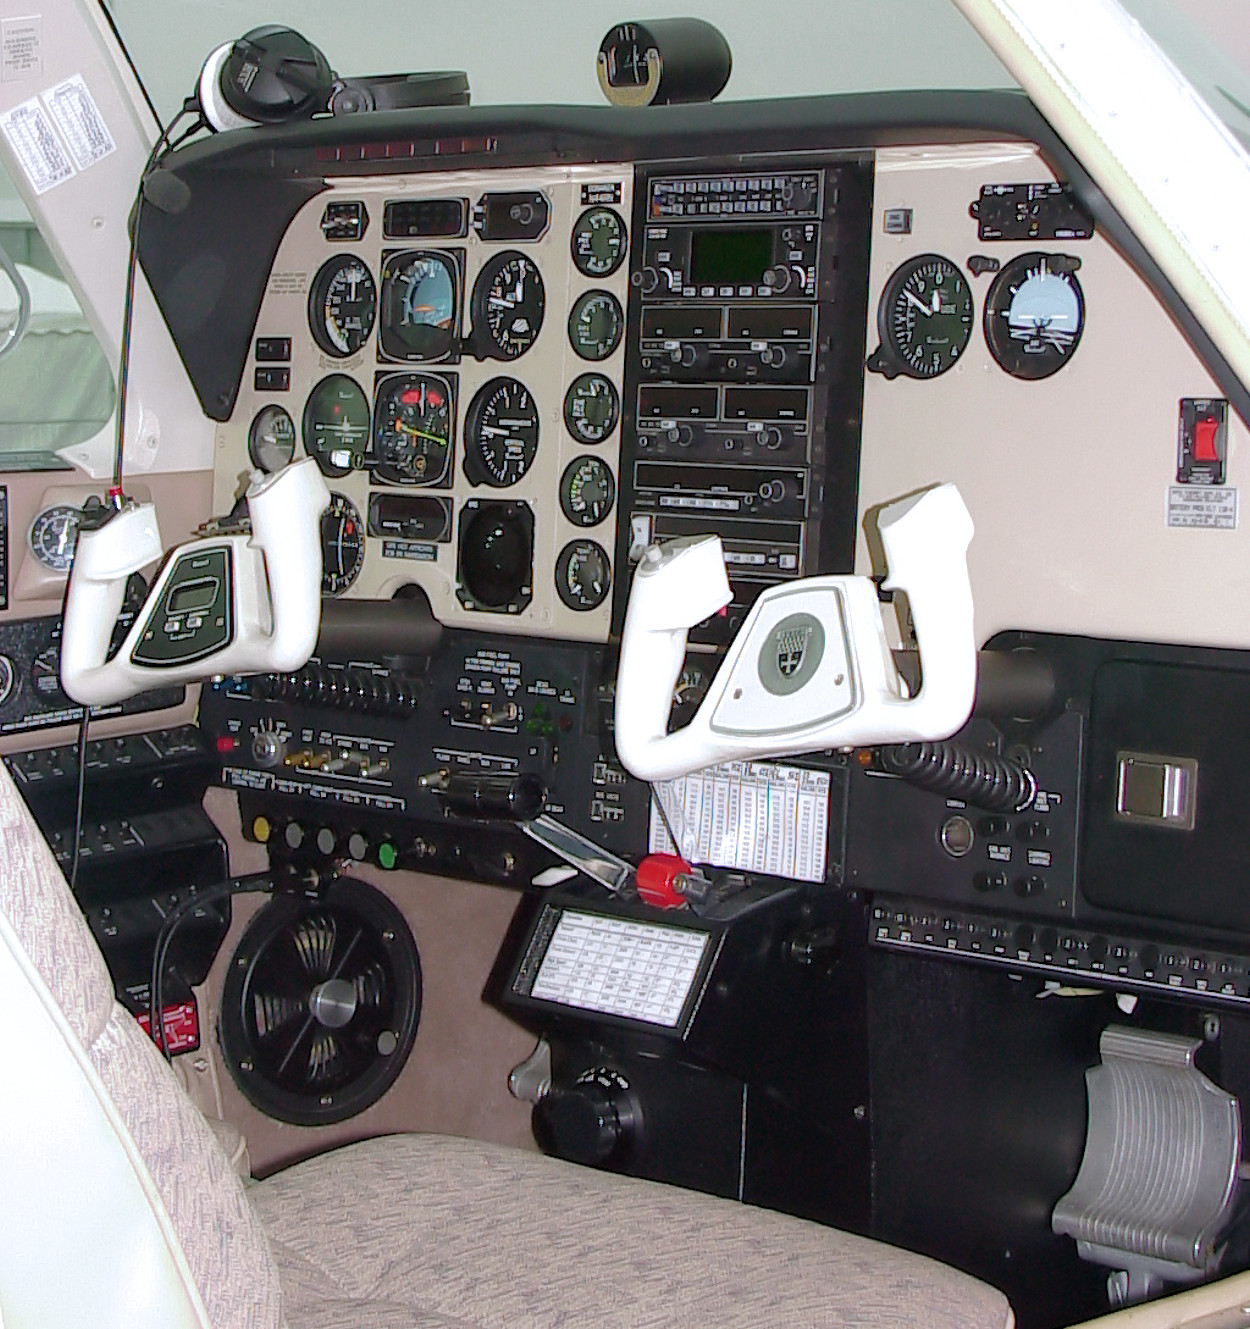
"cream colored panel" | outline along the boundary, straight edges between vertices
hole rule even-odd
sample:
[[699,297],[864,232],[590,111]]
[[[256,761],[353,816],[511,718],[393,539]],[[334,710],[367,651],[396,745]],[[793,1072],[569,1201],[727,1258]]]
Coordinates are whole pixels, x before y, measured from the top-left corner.
[[[979,641],[1008,628],[1236,647],[1250,646],[1250,516],[1243,514],[1235,531],[1168,528],[1167,489],[1176,482],[1179,399],[1221,395],[1158,300],[1105,238],[1038,243],[980,242],[969,209],[983,184],[1040,182],[1056,178],[1034,150],[1016,145],[884,150],[877,157],[869,299],[868,353],[880,343],[875,317],[882,288],[897,265],[911,255],[935,251],[959,263],[973,290],[977,318],[970,344],[955,368],[930,381],[866,374],[857,569],[868,570],[861,518],[868,507],[937,481],[955,481],[969,506],[977,530],[969,554]],[[971,276],[966,263],[973,253],[1006,261],[1033,248],[1078,256],[1086,309],[1084,336],[1069,362],[1049,379],[1026,383],[1004,373],[987,351],[980,318],[993,275]],[[1250,483],[1250,453],[1245,426],[1230,414],[1227,479],[1232,490]],[[913,210],[913,231],[905,237],[884,234],[882,211],[902,207]]]
[[[342,180],[306,205],[292,222],[278,251],[254,335],[292,338],[291,391],[256,393],[250,360],[232,419],[218,428],[214,509],[227,512],[246,483],[248,427],[260,407],[272,403],[285,406],[300,434],[303,409],[311,389],[328,373],[347,373],[359,383],[372,403],[374,372],[413,368],[458,378],[453,487],[449,489],[373,485],[363,470],[328,482],[332,491],[348,497],[366,521],[370,493],[449,495],[454,500],[453,539],[438,546],[436,562],[383,557],[382,539],[369,538],[362,572],[347,594],[353,597],[389,597],[403,584],[415,582],[426,591],[437,618],[449,625],[595,641],[607,639],[612,595],[595,610],[577,613],[561,603],[553,575],[560,552],[574,539],[593,539],[613,558],[617,511],[591,530],[574,526],[561,514],[558,493],[562,472],[575,457],[594,453],[618,475],[620,428],[593,449],[575,443],[562,422],[565,390],[582,372],[601,371],[621,392],[625,338],[610,357],[596,364],[580,359],[569,344],[568,318],[575,301],[586,291],[605,288],[627,307],[628,261],[602,281],[581,276],[570,261],[571,227],[584,210],[581,185],[617,184],[621,195],[614,207],[628,228],[632,201],[632,171],[619,165],[608,165]],[[365,260],[379,288],[382,251],[402,248],[465,250],[467,260],[461,332],[469,331],[468,300],[481,267],[501,250],[518,250],[535,260],[545,283],[545,317],[535,344],[516,360],[397,366],[378,358],[377,328],[359,353],[342,361],[321,353],[308,329],[308,291],[319,267],[335,254],[351,253]],[[527,502],[535,517],[533,596],[527,608],[515,615],[466,609],[457,598],[457,539],[461,507],[470,499]],[[383,206],[388,199],[465,197],[473,208],[483,191],[541,190],[551,203],[550,227],[538,242],[483,242],[471,225],[466,239],[383,241]],[[497,376],[515,377],[529,389],[541,413],[536,461],[519,483],[505,489],[469,485],[463,470],[465,413],[479,387]],[[365,237],[359,243],[326,242],[319,225],[327,201],[364,200],[370,221]]]

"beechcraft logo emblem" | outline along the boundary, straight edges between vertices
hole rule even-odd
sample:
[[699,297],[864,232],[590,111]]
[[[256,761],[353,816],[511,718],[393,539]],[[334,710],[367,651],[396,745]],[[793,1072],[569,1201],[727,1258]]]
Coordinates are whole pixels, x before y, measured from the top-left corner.
[[780,675],[784,678],[792,678],[802,666],[811,635],[810,626],[786,629],[777,636],[777,665]]

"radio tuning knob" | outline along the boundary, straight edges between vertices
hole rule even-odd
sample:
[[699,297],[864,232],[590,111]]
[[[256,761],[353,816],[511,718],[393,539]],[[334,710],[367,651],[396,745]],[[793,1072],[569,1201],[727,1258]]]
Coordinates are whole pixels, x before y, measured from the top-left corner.
[[763,431],[762,440],[766,448],[770,450],[776,450],[781,446],[782,440],[781,430],[773,425]]
[[791,285],[792,275],[790,270],[786,265],[778,264],[764,272],[763,283],[778,293],[784,293]]
[[655,268],[647,266],[642,268],[639,275],[641,289],[644,294],[651,294],[659,284],[659,273]]
[[694,365],[696,358],[696,349],[693,344],[685,343],[681,346],[680,355],[680,362],[684,367],[689,367]]
[[681,448],[688,448],[693,441],[693,430],[691,426],[687,424],[678,425],[676,441]]

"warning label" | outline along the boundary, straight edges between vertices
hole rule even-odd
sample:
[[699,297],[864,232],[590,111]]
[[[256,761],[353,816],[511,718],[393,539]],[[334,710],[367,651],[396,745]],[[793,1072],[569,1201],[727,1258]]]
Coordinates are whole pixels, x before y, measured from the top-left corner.
[[115,150],[115,143],[82,75],[74,75],[46,91],[42,96],[70,149],[79,170],[85,170]]
[[72,177],[75,169],[56,134],[51,118],[38,99],[33,98],[0,115],[0,126],[33,190],[38,195]]
[[1167,500],[1167,526],[1177,528],[1236,529],[1238,512],[1238,492],[1235,487],[1173,485],[1168,487]]

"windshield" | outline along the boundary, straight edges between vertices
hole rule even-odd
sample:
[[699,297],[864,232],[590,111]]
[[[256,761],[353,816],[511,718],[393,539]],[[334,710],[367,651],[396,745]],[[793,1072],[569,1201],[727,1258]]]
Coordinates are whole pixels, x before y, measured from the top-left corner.
[[1121,0],[1126,10],[1134,16],[1244,144],[1250,145],[1250,6],[1243,0]]
[[[251,0],[206,5],[195,0],[106,0],[107,7],[163,123],[169,119],[192,89],[204,59],[212,49],[265,22],[288,23],[321,48],[337,73],[346,76],[452,69],[468,72],[473,104],[605,104],[596,79],[596,56],[601,40],[617,23],[640,16],[631,6],[612,3],[555,4],[551,1],[477,0],[459,7],[366,0],[348,6],[321,0],[274,0],[262,10]],[[682,15],[706,18],[721,30],[732,48],[733,70],[722,100],[902,89],[962,89],[1014,87],[1012,78],[953,6],[936,0],[792,0],[783,11],[759,0],[661,0],[638,7],[651,19]]]

